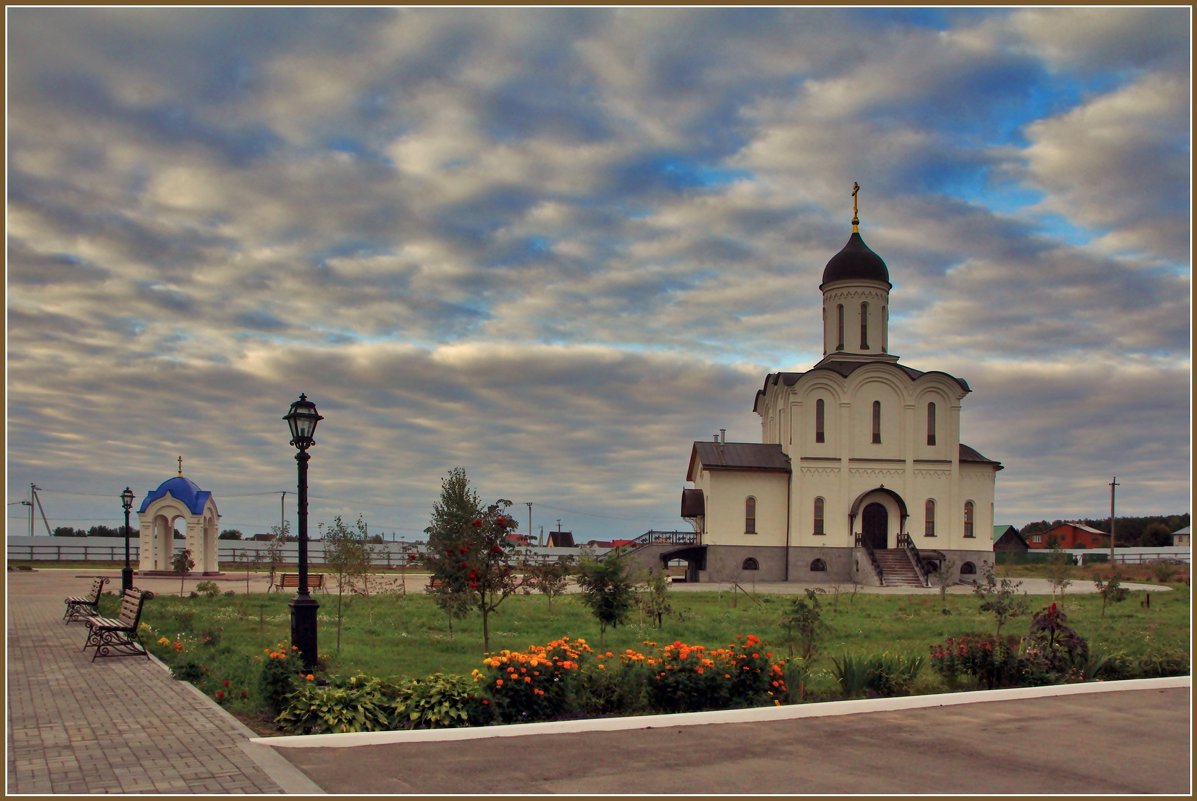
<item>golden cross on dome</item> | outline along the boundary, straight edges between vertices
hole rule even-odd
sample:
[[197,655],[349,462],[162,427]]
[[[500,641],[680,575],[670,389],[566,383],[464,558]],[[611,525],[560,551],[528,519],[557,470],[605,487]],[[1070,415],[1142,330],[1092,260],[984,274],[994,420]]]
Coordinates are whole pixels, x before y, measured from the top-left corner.
[[178,476],[183,476],[182,469],[182,457],[181,454],[178,458]]
[[853,210],[854,214],[852,222],[854,234],[859,231],[858,202],[858,194],[860,189],[860,185],[854,181],[852,193],[853,201]]

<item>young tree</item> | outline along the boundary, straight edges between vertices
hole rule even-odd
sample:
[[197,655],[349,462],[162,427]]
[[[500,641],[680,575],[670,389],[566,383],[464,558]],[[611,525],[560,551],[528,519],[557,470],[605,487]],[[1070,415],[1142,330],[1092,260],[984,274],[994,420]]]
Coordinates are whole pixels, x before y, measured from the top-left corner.
[[364,522],[360,515],[357,521],[357,531],[350,530],[344,523],[341,516],[337,516],[334,521],[323,533],[324,555],[325,564],[337,578],[337,625],[336,648],[339,653],[343,620],[343,601],[346,588],[352,588],[369,569],[369,560],[365,540]]
[[551,560],[542,562],[530,563],[525,566],[525,584],[531,589],[539,590],[548,600],[548,605],[551,610],[552,599],[564,593],[569,581],[569,572],[566,564],[558,560]]
[[1071,585],[1071,555],[1057,547],[1051,550],[1046,563],[1046,574],[1051,583],[1054,597],[1058,596],[1061,606],[1066,588]]
[[1104,619],[1107,605],[1124,601],[1129,596],[1129,590],[1121,586],[1121,577],[1116,571],[1106,582],[1100,576],[1094,582],[1098,592],[1102,597],[1102,611],[1101,615]]
[[243,532],[237,529],[226,529],[221,531],[218,538],[221,540],[243,540]]
[[605,646],[605,630],[608,625],[613,627],[625,622],[635,604],[635,586],[625,554],[619,549],[613,549],[600,558],[585,552],[578,569],[577,580],[583,601],[600,622],[600,648]]
[[945,558],[937,566],[931,575],[940,591],[941,601],[941,607],[944,614],[949,614],[946,601],[947,588],[951,585],[952,581],[953,571],[955,564],[954,560]]
[[271,531],[271,537],[263,554],[264,560],[269,569],[269,587],[274,587],[276,574],[284,566],[284,544],[287,540],[289,532],[289,522],[279,526],[272,526]]
[[521,581],[515,569],[517,544],[507,536],[519,526],[507,511],[512,502],[501,498],[483,510],[476,493],[471,489],[464,468],[454,468],[443,481],[441,498],[434,506],[431,524],[426,530],[430,540],[425,561],[439,585],[436,591],[437,602],[451,615],[462,608],[478,610],[482,619],[484,652],[489,652],[489,619],[503,601],[518,590]]
[[1025,593],[1019,594],[1016,589],[1022,584],[1005,578],[998,581],[994,567],[990,564],[985,572],[982,583],[978,583],[974,588],[974,595],[981,601],[979,609],[983,612],[991,612],[995,618],[997,638],[1001,638],[1001,628],[1010,620],[1027,612],[1029,608],[1029,602]]
[[669,579],[663,569],[650,569],[645,578],[645,591],[641,599],[641,607],[655,622],[656,628],[662,628],[664,616],[673,611],[668,599]]
[[191,551],[187,548],[173,555],[171,562],[172,568],[180,577],[180,597],[183,593],[185,577],[195,566]]
[[824,633],[830,631],[830,627],[822,620],[822,612],[818,596],[825,591],[821,588],[808,588],[805,592],[806,597],[793,599],[790,608],[782,621],[789,654],[793,658],[795,640],[800,645],[800,656],[804,662],[809,662],[817,652],[820,638]]

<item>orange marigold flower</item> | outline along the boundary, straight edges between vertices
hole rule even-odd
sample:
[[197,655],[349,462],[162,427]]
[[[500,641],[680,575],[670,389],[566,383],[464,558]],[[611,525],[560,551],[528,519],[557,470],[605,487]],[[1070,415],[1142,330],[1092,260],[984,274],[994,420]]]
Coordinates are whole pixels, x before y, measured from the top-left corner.
[[315,677],[313,676],[315,675],[310,673],[305,676],[306,681],[314,681]]
[[496,686],[500,687],[503,686],[503,679],[496,679],[495,682]]

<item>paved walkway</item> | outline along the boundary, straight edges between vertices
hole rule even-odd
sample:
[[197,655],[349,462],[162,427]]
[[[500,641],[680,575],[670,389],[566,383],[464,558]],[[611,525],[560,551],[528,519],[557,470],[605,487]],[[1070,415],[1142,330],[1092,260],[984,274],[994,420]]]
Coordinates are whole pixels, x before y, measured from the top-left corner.
[[144,793],[322,793],[321,788],[267,746],[250,743],[256,735],[190,684],[174,680],[161,662],[134,657],[91,660],[91,652],[83,653],[84,625],[62,623],[63,597],[87,591],[88,581],[77,577],[87,571],[39,571],[7,573],[7,763],[6,792],[15,794]]
[[[1044,793],[1189,793],[1191,788],[1190,691],[1187,678],[1116,692],[1087,692],[1083,685],[1065,689],[1070,694],[1036,699],[986,694],[967,704],[921,708],[861,707],[841,716],[851,705],[882,702],[839,702],[836,715],[779,720],[717,721],[719,725],[671,725],[667,720],[622,731],[552,729],[530,736],[431,741],[396,741],[308,738],[313,747],[284,748],[285,738],[260,738],[190,684],[173,680],[161,662],[136,658],[96,660],[81,650],[85,628],[61,623],[63,597],[87,589],[86,569],[7,573],[7,792],[12,794],[77,793],[409,793],[530,794],[747,793]],[[178,592],[178,579],[137,577],[138,586],[164,593]],[[222,581],[223,589],[245,592],[244,578]],[[802,591],[803,586],[756,586],[755,591]],[[266,578],[254,577],[250,591],[266,591]],[[674,585],[683,589],[730,589],[724,586]],[[1113,752],[1123,757],[1115,767],[1106,757]],[[100,571],[119,584],[119,573]]]

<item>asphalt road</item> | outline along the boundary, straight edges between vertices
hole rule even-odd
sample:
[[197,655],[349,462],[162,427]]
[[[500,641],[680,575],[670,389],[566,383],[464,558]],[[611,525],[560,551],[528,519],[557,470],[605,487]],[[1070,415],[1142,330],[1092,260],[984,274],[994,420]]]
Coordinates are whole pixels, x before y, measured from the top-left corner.
[[277,748],[278,752],[327,792],[337,794],[964,794],[1190,794],[1191,788],[1190,687],[1072,695],[790,720],[490,738],[464,741],[401,743],[336,748]]

